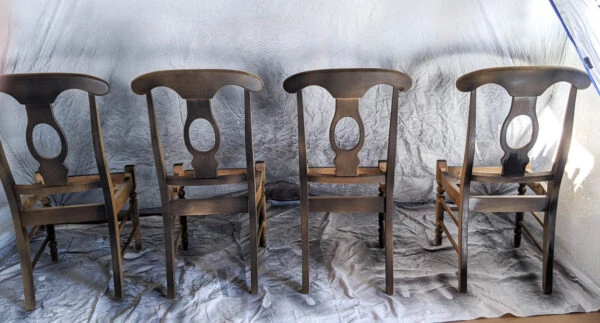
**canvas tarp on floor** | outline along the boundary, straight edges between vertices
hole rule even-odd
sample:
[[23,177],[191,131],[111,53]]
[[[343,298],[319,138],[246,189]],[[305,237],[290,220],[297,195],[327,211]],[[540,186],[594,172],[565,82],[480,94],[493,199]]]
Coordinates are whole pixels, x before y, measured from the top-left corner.
[[123,260],[125,297],[119,302],[111,298],[113,287],[110,272],[110,249],[105,225],[60,227],[57,231],[60,259],[54,264],[45,253],[34,271],[38,306],[33,312],[24,312],[18,258],[14,245],[2,249],[0,271],[0,317],[3,322],[24,320],[148,322],[165,321],[234,322],[369,322],[378,321],[401,322],[430,322],[500,316],[509,313],[517,316],[594,311],[600,309],[600,287],[592,282],[573,265],[568,252],[559,247],[556,251],[553,295],[544,295],[541,288],[541,254],[529,239],[524,238],[520,249],[512,248],[514,215],[498,214],[491,215],[477,214],[470,220],[468,294],[457,293],[457,256],[447,238],[439,248],[432,245],[435,226],[435,209],[432,203],[397,205],[394,219],[394,296],[385,295],[384,252],[378,247],[377,214],[313,214],[310,219],[310,296],[299,293],[301,282],[301,261],[299,209],[297,203],[290,205],[271,205],[268,210],[268,247],[259,251],[259,291],[255,296],[247,292],[250,279],[248,224],[248,215],[198,217],[189,219],[190,247],[188,251],[179,251],[176,262],[177,297],[172,300],[166,298],[165,262],[161,218],[153,216],[143,218],[143,251],[137,255],[131,248]]

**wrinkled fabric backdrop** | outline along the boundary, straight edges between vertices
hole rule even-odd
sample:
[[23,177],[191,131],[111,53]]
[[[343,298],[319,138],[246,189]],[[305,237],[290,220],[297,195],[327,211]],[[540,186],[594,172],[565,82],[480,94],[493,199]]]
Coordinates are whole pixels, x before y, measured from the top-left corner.
[[[479,1],[414,3],[409,1],[346,1],[342,2],[292,1],[277,3],[254,1],[231,1],[216,3],[205,1],[104,1],[69,2],[21,1],[13,3],[9,46],[4,73],[49,72],[70,72],[94,75],[111,83],[111,93],[98,99],[108,161],[112,171],[120,171],[127,163],[136,165],[139,179],[138,192],[141,209],[160,206],[152,154],[145,98],[131,92],[130,82],[139,75],[156,70],[194,68],[219,68],[244,70],[264,78],[265,90],[252,96],[256,160],[266,160],[269,182],[285,181],[297,182],[297,114],[295,97],[282,90],[282,80],[295,73],[311,69],[354,67],[394,68],[413,77],[413,89],[400,95],[400,113],[395,196],[396,201],[424,201],[433,200],[435,161],[444,157],[454,164],[462,161],[466,127],[467,95],[456,90],[454,83],[458,77],[476,69],[509,65],[579,65],[576,59],[565,61],[566,51],[573,51],[559,22],[548,4],[540,1]],[[71,174],[86,174],[96,170],[89,131],[89,113],[85,94],[70,90],[57,98],[55,113],[67,136],[69,151],[67,161]],[[222,132],[222,146],[218,154],[222,167],[244,166],[242,91],[234,87],[226,87],[217,95],[213,108]],[[27,151],[24,139],[25,113],[14,100],[3,94],[1,100],[0,135],[17,181],[32,182],[31,174],[39,166]],[[364,164],[375,165],[386,153],[391,88],[381,85],[370,90],[362,101],[361,110],[365,124],[366,142],[360,156]],[[307,138],[310,164],[331,166],[333,155],[326,135],[333,115],[333,101],[323,89],[313,88],[307,92]],[[181,139],[186,105],[174,92],[163,88],[154,90],[167,164],[192,160]],[[477,161],[490,163],[499,160],[498,128],[486,129],[485,137],[479,139]],[[50,155],[59,148],[51,133],[40,131],[34,136],[40,150]],[[504,119],[509,107],[508,99],[504,108],[485,111],[483,124]],[[547,114],[559,97],[549,95],[541,102],[540,114]],[[7,204],[2,202],[3,233],[12,231]],[[497,100],[502,92],[493,88],[485,93],[484,100]],[[532,157],[537,161],[548,152],[537,146]],[[340,141],[353,140],[341,124]],[[86,199],[86,196],[65,196],[62,202]],[[198,128],[196,134],[206,133],[208,128]],[[517,136],[527,129],[514,128]]]
[[[477,69],[510,65],[564,65],[583,68],[551,6],[545,1],[391,1],[222,1],[43,1],[26,0],[12,2],[8,48],[3,73],[52,72],[84,73],[102,78],[110,83],[111,92],[98,100],[108,162],[112,171],[121,171],[126,164],[136,164],[138,175],[138,197],[142,210],[159,207],[158,188],[152,155],[145,98],[131,92],[130,82],[139,75],[156,70],[194,68],[238,69],[259,75],[265,81],[265,90],[252,95],[254,140],[256,160],[266,160],[268,183],[298,182],[296,98],[282,90],[282,82],[287,76],[307,70],[330,68],[372,67],[400,70],[413,78],[413,88],[400,96],[395,199],[400,202],[425,202],[434,199],[435,161],[443,158],[454,164],[461,163],[464,149],[468,97],[454,88],[457,77]],[[57,98],[55,114],[66,133],[70,152],[66,161],[72,174],[96,173],[89,129],[89,113],[85,94],[69,90]],[[223,138],[218,156],[222,167],[244,166],[242,90],[227,86],[217,94],[213,107]],[[17,182],[30,182],[38,165],[26,149],[24,134],[26,112],[11,98],[0,94],[0,136]],[[386,152],[391,89],[385,85],[372,88],[361,101],[361,112],[365,125],[366,143],[360,155],[363,165],[376,165]],[[309,88],[305,98],[310,165],[331,165],[333,156],[327,133],[333,114],[333,101],[323,89]],[[182,132],[186,112],[184,102],[174,92],[161,88],[154,91],[167,165],[191,159],[184,146]],[[499,124],[508,112],[510,101],[497,86],[487,86],[478,98],[482,104],[502,102],[503,106],[478,114],[478,130],[483,135],[478,139],[476,162],[482,164],[496,163],[501,156],[498,140]],[[546,127],[540,129],[541,143],[531,151],[534,167],[547,167],[552,158],[562,115],[558,110],[567,98],[550,90],[539,101],[538,115]],[[3,193],[0,197],[0,246],[8,245],[13,235],[9,210]],[[34,140],[39,150],[50,155],[58,150],[58,140],[43,130],[35,133]],[[94,200],[101,196],[81,195],[62,195],[57,203]],[[512,133],[515,142],[521,142],[530,133],[525,124],[517,124]],[[343,143],[353,141],[350,124],[343,124],[337,138]],[[210,130],[199,127],[192,133],[198,145],[207,144],[199,138]],[[337,186],[332,189],[343,195],[356,189]],[[224,192],[216,189],[197,194],[213,195]]]

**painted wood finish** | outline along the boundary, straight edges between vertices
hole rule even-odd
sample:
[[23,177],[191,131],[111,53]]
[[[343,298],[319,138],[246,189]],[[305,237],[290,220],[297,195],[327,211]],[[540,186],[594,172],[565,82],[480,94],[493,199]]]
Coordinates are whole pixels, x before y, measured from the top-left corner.
[[[379,241],[380,247],[385,247],[386,294],[393,294],[393,196],[398,114],[398,93],[408,91],[413,83],[408,75],[397,71],[381,69],[370,69],[339,69],[308,71],[296,74],[286,79],[282,85],[288,93],[295,93],[297,97],[300,200],[302,252],[302,293],[309,293],[309,258],[308,217],[310,212],[371,212],[379,214]],[[364,144],[365,134],[363,122],[359,112],[359,100],[372,86],[386,84],[392,86],[391,108],[387,158],[379,163],[378,167],[361,167],[358,155]],[[315,85],[326,89],[334,98],[336,102],[334,116],[329,129],[329,141],[336,156],[333,161],[334,167],[309,167],[307,161],[304,109],[302,92],[304,88]],[[308,196],[309,182],[336,184],[379,184],[381,193],[377,196],[349,197],[327,196]],[[355,147],[343,149],[335,143],[335,129],[339,121],[344,118],[351,118],[358,124],[359,140]]]
[[[266,247],[266,197],[265,193],[266,171],[264,162],[255,162],[254,157],[252,130],[252,113],[250,101],[250,92],[260,91],[263,87],[263,81],[257,76],[242,71],[226,70],[169,70],[154,72],[142,75],[132,81],[131,88],[137,94],[146,95],[154,160],[158,177],[161,196],[165,243],[167,282],[167,297],[174,298],[176,294],[175,286],[175,251],[180,245],[184,250],[188,248],[188,216],[199,216],[215,214],[248,213],[250,222],[251,276],[250,292],[254,294],[258,292],[258,246]],[[245,135],[245,150],[246,168],[220,169],[216,156],[221,142],[221,136],[217,122],[213,116],[210,102],[219,89],[228,85],[236,85],[244,89]],[[157,87],[166,87],[172,89],[187,102],[187,115],[182,136],[186,147],[192,156],[192,170],[185,170],[182,163],[173,165],[173,175],[168,175],[161,142],[154,103],[151,91]],[[220,198],[188,199],[185,193],[185,186],[203,186],[239,183],[247,182],[248,196]],[[215,145],[207,151],[199,151],[192,146],[189,134],[190,125],[197,119],[204,119],[212,126],[215,136]],[[174,237],[174,222],[180,222],[179,234]]]
[[[0,144],[0,175],[11,212],[16,235],[17,248],[19,253],[25,298],[25,309],[33,310],[36,304],[33,280],[33,267],[40,257],[46,245],[50,246],[51,260],[58,261],[54,224],[66,223],[103,222],[108,223],[111,252],[115,299],[123,297],[122,258],[127,246],[135,239],[136,252],[141,249],[141,241],[136,194],[135,167],[126,165],[124,173],[110,173],[106,161],[99,116],[94,97],[108,93],[109,87],[105,81],[91,76],[76,74],[24,74],[2,75],[0,91],[8,94],[25,106],[28,120],[25,135],[27,146],[31,154],[40,164],[39,173],[32,174],[36,184],[16,184],[13,177],[2,146]],[[98,172],[98,175],[69,176],[67,166],[63,163],[68,153],[67,140],[52,111],[52,105],[59,94],[70,89],[78,89],[88,93],[90,116],[90,129]],[[33,129],[40,124],[46,124],[55,130],[58,135],[61,145],[60,153],[55,157],[51,158],[39,154],[33,142]],[[57,194],[81,192],[102,188],[105,203],[82,204],[62,206],[52,204],[52,195]],[[45,225],[48,236],[37,253],[31,261],[30,240],[33,234],[27,234],[28,227],[34,226],[30,233],[37,232],[40,225]],[[120,235],[125,223],[130,220],[133,225],[125,244],[121,244]],[[124,216],[119,216],[119,210],[123,209],[129,199],[129,208]],[[40,201],[41,207],[35,209],[36,201]]]
[[[467,136],[463,166],[448,166],[446,160],[438,160],[436,168],[437,193],[436,200],[436,227],[435,244],[440,245],[442,241],[442,232],[446,234],[458,254],[458,290],[465,293],[467,289],[468,227],[468,217],[471,212],[515,212],[514,247],[520,246],[522,231],[529,235],[531,231],[525,225],[523,219],[525,213],[532,215],[543,228],[543,242],[539,243],[534,237],[530,236],[543,253],[543,267],[542,290],[548,294],[552,292],[552,273],[556,210],[560,186],[567,159],[573,126],[576,91],[588,87],[591,81],[585,72],[566,67],[508,67],[479,70],[465,75],[457,80],[457,89],[470,93],[470,102],[467,126]],[[511,108],[501,127],[500,145],[505,154],[501,159],[499,167],[474,167],[475,143],[477,139],[476,128],[476,115],[477,111],[476,96],[478,87],[492,83],[502,86],[512,98]],[[536,113],[536,100],[548,87],[558,82],[566,82],[572,84],[566,106],[562,132],[554,163],[550,171],[532,172],[529,166],[529,159],[527,155],[538,139],[539,126]],[[510,147],[507,142],[507,129],[512,120],[519,116],[525,116],[531,120],[532,134],[530,141],[521,147]],[[472,180],[487,183],[514,183],[518,189],[518,194],[509,196],[493,196],[471,195],[470,187]],[[450,234],[443,219],[446,212],[458,227],[458,237],[456,241]],[[534,195],[525,194],[527,186],[531,188]],[[446,198],[456,205],[456,209],[449,205]],[[544,212],[544,220],[539,216],[537,212]]]

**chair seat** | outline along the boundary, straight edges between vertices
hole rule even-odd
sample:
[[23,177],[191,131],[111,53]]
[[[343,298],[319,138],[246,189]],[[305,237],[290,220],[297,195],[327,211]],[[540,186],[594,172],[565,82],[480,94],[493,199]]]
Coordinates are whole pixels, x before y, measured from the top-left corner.
[[385,198],[381,196],[308,196],[309,203],[308,204],[310,212],[333,212],[356,213],[367,213],[371,212],[376,213],[380,213],[385,212]]
[[246,168],[217,169],[217,178],[195,178],[195,170],[183,170],[183,164],[175,164],[173,167],[174,170],[181,167],[177,174],[167,176],[167,185],[188,186],[204,186],[217,185],[241,183],[247,181],[247,172]]
[[331,184],[361,184],[380,183],[385,182],[385,167],[358,167],[358,176],[337,176],[335,167],[312,167],[308,168],[308,182],[324,183]]
[[[42,184],[20,185],[15,186],[16,190],[21,194],[29,194],[22,198],[22,218],[23,224],[27,226],[32,225],[61,224],[74,223],[103,222],[107,222],[104,203],[92,203],[73,205],[35,208],[30,207],[43,197],[54,194],[82,192],[95,188],[101,188],[101,184],[99,175],[83,175],[81,176],[72,176],[68,178],[68,185],[62,186],[46,186]],[[127,173],[113,173],[111,176],[114,192],[116,209],[121,210],[127,202],[134,184],[131,174]]]
[[[172,199],[169,203],[169,207],[173,214],[180,216],[223,214],[244,213],[248,213],[248,195],[244,196],[222,197],[213,197],[198,199]],[[168,185],[178,186],[172,192],[174,196],[180,191],[183,186],[198,186],[239,183],[247,181],[247,170],[243,168],[222,169],[218,170],[218,177],[213,179],[200,179],[194,178],[194,170],[183,170],[183,164],[175,164],[173,168],[175,175],[166,177]],[[255,168],[255,180],[256,186],[255,193],[256,201],[262,201],[265,194],[264,185],[266,177],[264,162],[257,162]]]
[[[505,177],[501,175],[502,167],[495,167],[484,166],[480,167],[473,167],[472,180],[485,183],[521,183],[528,184],[537,195],[470,195],[469,210],[476,212],[506,212],[529,211],[547,211],[548,199],[545,195],[545,188],[537,181],[546,181],[551,180],[551,176],[550,172],[542,172],[532,173],[528,165],[527,173],[521,177]],[[460,204],[460,187],[462,171],[462,166],[446,166],[445,163],[439,163],[438,168],[442,187],[452,202],[456,204]]]

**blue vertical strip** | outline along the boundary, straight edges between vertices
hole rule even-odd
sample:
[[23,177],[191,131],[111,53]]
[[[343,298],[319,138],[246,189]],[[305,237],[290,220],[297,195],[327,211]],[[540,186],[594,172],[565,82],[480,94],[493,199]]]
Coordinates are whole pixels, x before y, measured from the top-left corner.
[[590,69],[589,69],[587,64],[584,60],[584,58],[580,51],[569,30],[556,5],[553,0],[549,0],[561,23],[563,27],[566,32],[568,37],[571,41],[575,48],[583,64],[583,65],[596,89],[596,90],[600,95],[600,89],[599,84],[597,84],[595,80],[592,76]]

